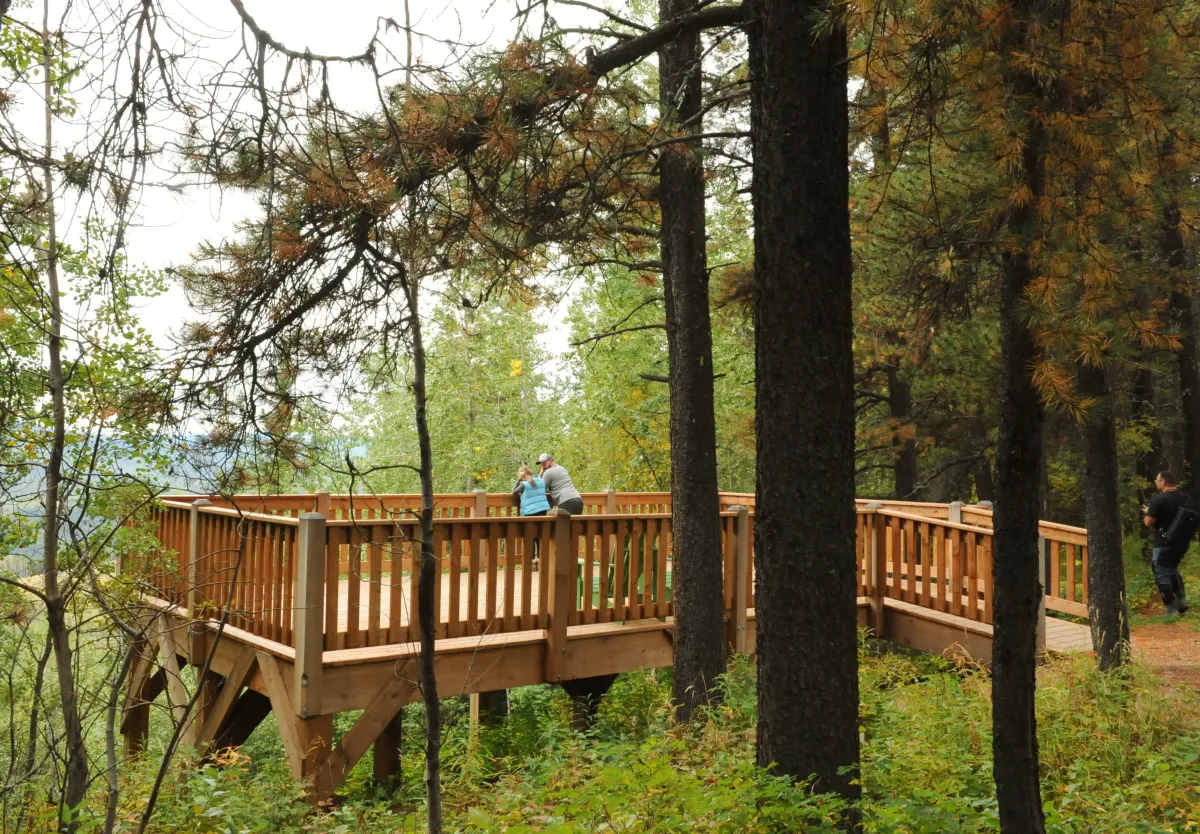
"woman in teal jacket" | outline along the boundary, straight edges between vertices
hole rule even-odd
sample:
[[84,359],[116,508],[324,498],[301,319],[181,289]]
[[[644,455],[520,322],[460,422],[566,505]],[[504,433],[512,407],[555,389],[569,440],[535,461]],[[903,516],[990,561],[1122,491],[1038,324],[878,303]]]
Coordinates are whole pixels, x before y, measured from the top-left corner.
[[518,472],[518,481],[511,493],[520,500],[520,515],[525,516],[545,516],[551,508],[543,479],[539,477],[535,477],[528,466],[522,465]]

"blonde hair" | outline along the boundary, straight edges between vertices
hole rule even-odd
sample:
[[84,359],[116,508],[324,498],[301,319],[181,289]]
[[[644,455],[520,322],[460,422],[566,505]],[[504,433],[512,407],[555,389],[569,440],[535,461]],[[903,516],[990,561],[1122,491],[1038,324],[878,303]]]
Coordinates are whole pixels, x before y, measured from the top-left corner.
[[529,482],[531,485],[533,481],[533,474],[531,468],[526,464],[522,464],[518,471],[518,482]]

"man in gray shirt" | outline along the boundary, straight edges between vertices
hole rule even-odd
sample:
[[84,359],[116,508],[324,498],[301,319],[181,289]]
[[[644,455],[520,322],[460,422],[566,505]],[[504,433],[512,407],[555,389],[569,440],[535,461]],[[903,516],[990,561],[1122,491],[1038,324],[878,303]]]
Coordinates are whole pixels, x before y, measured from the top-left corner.
[[568,472],[564,467],[557,465],[550,454],[544,453],[538,459],[546,489],[550,496],[551,503],[566,510],[573,515],[582,514],[584,509],[583,499],[573,484]]

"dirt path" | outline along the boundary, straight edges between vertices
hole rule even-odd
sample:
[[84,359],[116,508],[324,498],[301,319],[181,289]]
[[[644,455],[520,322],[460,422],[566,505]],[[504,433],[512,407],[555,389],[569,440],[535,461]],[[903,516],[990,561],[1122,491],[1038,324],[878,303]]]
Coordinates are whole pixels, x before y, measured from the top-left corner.
[[[1131,640],[1134,658],[1158,670],[1171,684],[1192,688],[1195,693],[1200,693],[1200,606],[1193,604],[1191,611],[1183,617],[1164,619],[1164,606],[1157,598],[1138,612],[1141,616],[1150,618],[1154,621],[1137,624],[1131,630]],[[1197,589],[1196,577],[1189,576],[1189,587]]]

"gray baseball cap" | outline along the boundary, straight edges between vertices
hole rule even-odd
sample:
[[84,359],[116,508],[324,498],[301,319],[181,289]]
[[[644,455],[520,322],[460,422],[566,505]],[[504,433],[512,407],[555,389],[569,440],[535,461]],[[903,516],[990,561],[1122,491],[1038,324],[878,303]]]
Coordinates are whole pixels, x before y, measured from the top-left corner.
[[553,460],[553,456],[548,453],[542,453],[538,459],[538,463],[542,463]]

